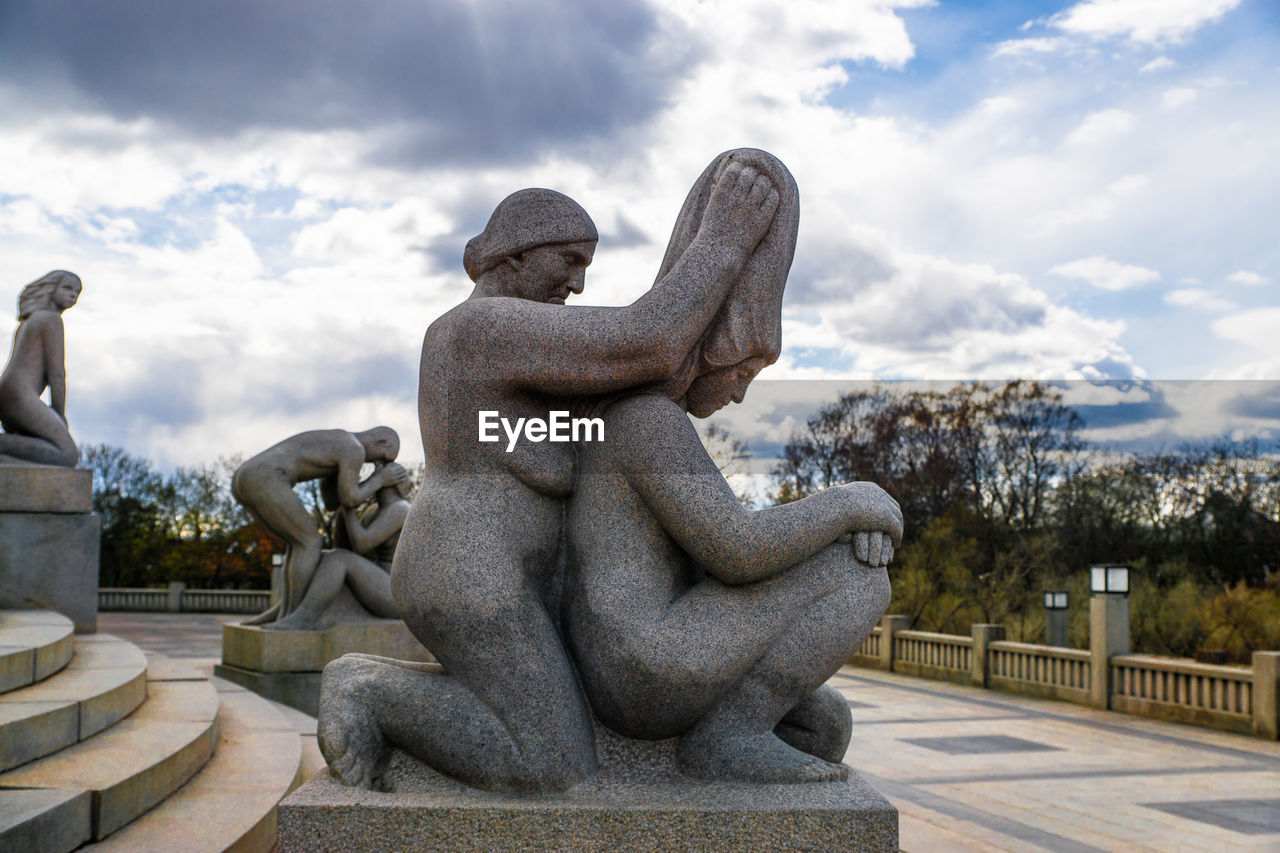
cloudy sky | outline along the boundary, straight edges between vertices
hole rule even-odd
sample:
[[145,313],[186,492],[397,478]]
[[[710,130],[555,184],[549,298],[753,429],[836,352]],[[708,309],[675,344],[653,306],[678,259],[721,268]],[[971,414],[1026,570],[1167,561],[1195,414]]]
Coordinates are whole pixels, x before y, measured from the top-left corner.
[[685,192],[719,151],[748,144],[775,152],[798,178],[802,228],[785,304],[784,356],[765,378],[1280,379],[1280,244],[1276,230],[1280,182],[1280,6],[1270,0],[600,0],[380,0],[80,3],[69,0],[0,0],[0,252],[10,294],[52,267],[73,269],[86,281],[82,302],[67,315],[70,420],[81,443],[109,441],[170,466],[253,452],[303,428],[392,424],[406,438],[405,458],[419,458],[414,400],[419,342],[429,322],[468,293],[460,251],[501,197],[522,186],[553,186],[580,200],[603,235],[582,304],[625,304],[649,287]]

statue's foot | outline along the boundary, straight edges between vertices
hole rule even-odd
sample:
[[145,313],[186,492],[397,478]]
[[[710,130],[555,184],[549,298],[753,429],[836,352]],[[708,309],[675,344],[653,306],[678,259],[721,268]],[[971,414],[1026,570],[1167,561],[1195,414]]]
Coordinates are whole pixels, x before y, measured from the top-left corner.
[[264,612],[244,621],[240,624],[247,626],[258,626],[273,622],[279,617],[282,607],[281,603],[277,603]]
[[344,657],[327,665],[323,675],[317,730],[318,744],[333,777],[342,784],[374,791],[383,790],[383,774],[390,756],[390,748],[379,727],[369,696],[369,686],[374,675],[368,662]]
[[852,732],[852,719],[848,704],[838,690],[828,685],[823,685],[816,690],[789,712],[774,729],[774,733],[786,743],[809,754],[833,763],[842,762],[850,741]]
[[316,630],[314,622],[312,620],[300,618],[296,610],[294,614],[276,621],[263,624],[258,626],[265,630],[290,631],[309,631]]
[[848,767],[830,762],[790,746],[771,732],[762,734],[726,736],[695,730],[681,737],[677,745],[677,759],[681,770],[688,775],[708,780],[762,783],[795,783],[840,781],[848,778]]

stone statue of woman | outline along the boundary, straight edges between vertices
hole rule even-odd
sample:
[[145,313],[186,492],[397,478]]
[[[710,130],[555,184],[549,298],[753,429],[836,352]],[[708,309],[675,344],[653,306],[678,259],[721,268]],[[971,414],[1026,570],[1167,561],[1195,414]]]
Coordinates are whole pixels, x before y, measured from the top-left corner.
[[597,406],[608,441],[582,444],[566,520],[568,567],[562,622],[585,692],[599,719],[619,734],[639,739],[677,738],[676,761],[685,774],[706,779],[764,783],[820,782],[847,778],[848,768],[841,763],[851,735],[851,715],[840,693],[823,684],[845,663],[882,615],[891,597],[886,567],[903,532],[900,506],[877,485],[865,481],[829,488],[792,503],[755,511],[745,510],[705,450],[688,416],[705,417],[743,397],[752,378],[780,355],[782,297],[796,237],[798,194],[786,166],[765,152],[747,149],[724,153],[711,164],[695,186],[680,216],[663,269],[677,263],[701,220],[711,188],[731,162],[743,163],[766,175],[782,197],[772,228],[680,372],[662,384],[611,397]]
[[[5,432],[0,437],[0,459],[72,467],[78,463],[79,451],[68,429],[65,412],[66,396],[63,311],[75,305],[82,290],[81,279],[70,271],[54,270],[24,287],[18,299],[18,327],[15,333],[11,356],[0,378],[0,424]],[[50,392],[50,402],[46,405],[40,397],[46,387]]]

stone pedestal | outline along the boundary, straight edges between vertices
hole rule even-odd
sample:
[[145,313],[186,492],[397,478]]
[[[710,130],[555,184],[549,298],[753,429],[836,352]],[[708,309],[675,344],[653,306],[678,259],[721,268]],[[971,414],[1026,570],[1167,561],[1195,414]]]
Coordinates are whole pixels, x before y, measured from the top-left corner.
[[648,851],[837,850],[898,851],[898,810],[854,773],[848,782],[781,785],[703,782],[680,775],[674,765],[674,741],[634,742],[598,728],[602,767],[598,776],[566,792],[525,798],[478,791],[439,775],[401,753],[395,753],[386,777],[393,792],[377,793],[340,786],[323,773],[280,803],[278,844],[281,851],[340,850],[378,851],[440,849],[463,851],[513,850]]
[[100,520],[91,512],[92,474],[89,470],[25,464],[0,464],[0,608],[37,608],[58,611],[71,619],[78,634],[96,632],[99,567]]
[[1091,676],[1090,702],[1093,706],[1105,709],[1110,707],[1111,692],[1111,657],[1128,654],[1130,650],[1130,629],[1128,599],[1126,595],[1101,593],[1093,595],[1090,601],[1090,628]]
[[345,588],[322,617],[317,631],[279,631],[238,624],[223,625],[222,663],[215,666],[215,675],[237,683],[252,691],[300,710],[313,716],[317,714],[321,672],[327,663],[349,653],[357,652],[415,661],[435,660],[400,620],[370,618]]

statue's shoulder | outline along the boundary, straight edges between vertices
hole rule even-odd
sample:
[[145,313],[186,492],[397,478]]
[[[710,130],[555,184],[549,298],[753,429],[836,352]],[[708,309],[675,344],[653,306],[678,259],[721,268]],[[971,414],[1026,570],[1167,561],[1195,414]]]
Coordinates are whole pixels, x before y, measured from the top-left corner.
[[489,350],[493,340],[508,338],[521,331],[523,318],[532,303],[520,299],[496,297],[469,299],[453,307],[430,324],[424,338],[424,352],[462,349],[469,350]]
[[654,393],[640,393],[624,397],[610,404],[606,411],[606,416],[609,421],[622,427],[632,424],[649,427],[658,422],[669,423],[689,420],[684,410],[665,395]]
[[61,313],[53,310],[45,309],[37,309],[22,320],[22,325],[32,329],[63,328],[63,322]]

